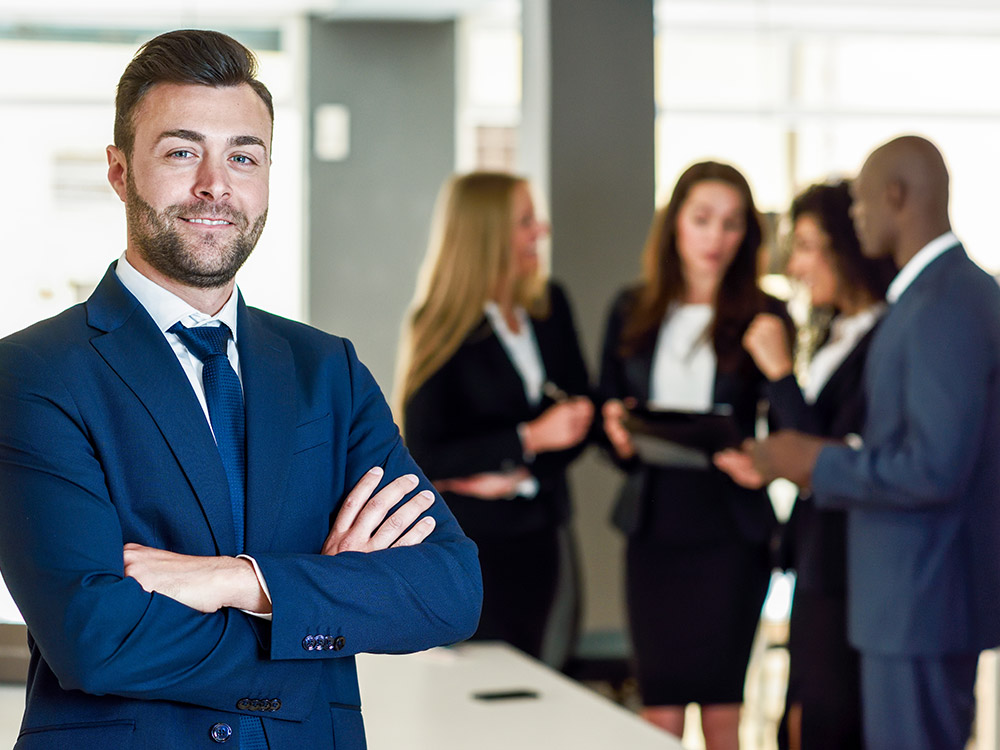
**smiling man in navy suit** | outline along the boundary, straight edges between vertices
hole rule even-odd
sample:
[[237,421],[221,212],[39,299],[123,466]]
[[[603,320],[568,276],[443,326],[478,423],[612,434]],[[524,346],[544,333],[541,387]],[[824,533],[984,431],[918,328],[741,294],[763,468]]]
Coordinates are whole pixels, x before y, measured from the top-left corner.
[[25,713],[17,748],[195,748],[200,747],[361,749],[365,743],[353,655],[360,652],[407,652],[461,640],[475,631],[482,597],[476,551],[405,450],[380,390],[347,341],[246,306],[233,279],[255,245],[266,220],[273,108],[250,51],[224,34],[182,30],[157,37],[142,48],[119,81],[114,146],[108,147],[109,181],[126,206],[128,245],[87,302],[0,341],[0,568],[27,624],[31,657]]
[[863,251],[870,257],[892,256],[900,270],[886,293],[891,305],[872,342],[863,379],[868,412],[861,446],[850,447],[791,432],[780,432],[750,448],[762,477],[784,476],[812,489],[817,506],[848,509],[848,601],[850,638],[861,654],[863,722],[867,750],[963,750],[970,734],[974,709],[973,689],[979,652],[1000,644],[1000,352],[1000,290],[995,280],[972,262],[950,228],[948,212],[949,179],[944,160],[934,144],[917,136],[902,136],[880,147],[868,157],[854,186],[854,220]]

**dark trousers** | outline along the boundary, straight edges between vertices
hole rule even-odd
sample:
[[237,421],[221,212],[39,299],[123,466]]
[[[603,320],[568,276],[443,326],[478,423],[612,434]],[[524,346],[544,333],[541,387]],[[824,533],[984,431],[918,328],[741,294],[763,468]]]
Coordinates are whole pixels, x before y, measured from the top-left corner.
[[861,666],[864,734],[867,750],[963,750],[970,735],[975,708],[974,685],[979,653],[929,657],[882,656],[862,653]]

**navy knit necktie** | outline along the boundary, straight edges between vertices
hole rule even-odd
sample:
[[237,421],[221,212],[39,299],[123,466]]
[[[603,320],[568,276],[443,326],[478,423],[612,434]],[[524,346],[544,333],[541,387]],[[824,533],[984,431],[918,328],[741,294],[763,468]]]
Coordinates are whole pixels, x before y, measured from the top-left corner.
[[[228,358],[227,349],[232,333],[227,325],[186,328],[178,322],[168,330],[178,336],[192,354],[202,362],[202,379],[211,424],[224,469],[227,476],[236,541],[237,553],[244,551],[245,484],[246,469],[245,450],[245,419],[242,386]],[[240,715],[240,750],[264,750],[268,748],[261,721],[258,717]]]
[[178,322],[168,330],[177,335],[193,355],[203,363],[202,378],[210,421],[225,472],[227,476],[235,531],[237,552],[242,554],[244,547],[245,463],[245,424],[242,388],[238,377],[228,359],[227,350],[232,333],[227,325],[186,328]]

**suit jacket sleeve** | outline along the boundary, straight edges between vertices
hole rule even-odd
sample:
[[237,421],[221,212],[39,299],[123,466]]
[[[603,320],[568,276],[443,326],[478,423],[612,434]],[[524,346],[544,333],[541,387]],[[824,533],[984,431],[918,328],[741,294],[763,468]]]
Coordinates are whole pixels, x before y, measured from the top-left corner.
[[766,389],[769,402],[769,407],[777,422],[784,428],[797,430],[815,435],[823,435],[823,426],[820,419],[811,406],[806,403],[800,388],[794,376],[790,374],[776,381],[769,382]]
[[[884,400],[875,392],[868,406],[870,421],[898,420],[893,435],[877,441],[868,440],[872,431],[866,428],[866,445],[860,450],[837,446],[823,448],[813,472],[812,481],[817,504],[823,507],[928,508],[954,502],[970,479],[991,412],[989,400],[995,378],[993,345],[979,316],[996,315],[995,310],[973,302],[975,296],[954,289],[922,302],[903,326],[893,324],[891,335],[899,337],[898,360],[875,362],[879,355],[873,351],[871,364],[880,368],[878,378],[891,385]],[[891,395],[899,394],[898,402],[886,403]]]
[[[432,481],[511,469],[527,464],[517,429],[518,424],[533,419],[554,403],[546,397],[537,409],[528,408],[519,378],[504,354],[498,361],[505,373],[487,371],[481,358],[502,351],[494,336],[481,327],[472,333],[455,354],[412,395],[406,406],[405,423],[407,445]],[[553,284],[551,288],[552,309],[550,317],[534,322],[536,336],[546,368],[547,378],[569,395],[589,395],[588,377],[568,302],[560,287]],[[531,469],[536,475],[559,473],[584,449],[586,442],[572,448],[538,455]],[[481,407],[485,402],[492,408],[500,404],[504,414],[486,417]],[[507,376],[502,384],[497,383],[501,374]]]
[[480,423],[473,432],[465,427],[475,415],[466,413],[467,406],[457,394],[461,393],[456,377],[456,365],[453,358],[434,373],[412,395],[405,407],[405,424],[407,445],[427,475],[434,481],[467,476],[479,473],[509,470],[526,463],[516,421],[484,427]]
[[[467,638],[476,628],[482,594],[475,546],[464,534],[438,494],[429,514],[436,518],[436,531],[422,544],[370,553],[348,552],[333,556],[262,553],[254,555],[268,584],[273,602],[270,653],[272,659],[335,658],[362,652],[411,652]],[[358,360],[350,344],[346,342],[351,385],[350,433],[345,474],[349,488],[374,465],[383,466],[386,482],[409,472],[420,476],[420,489],[434,489],[404,447],[381,392],[368,370]],[[343,637],[341,649],[307,651],[303,640],[310,633]]]

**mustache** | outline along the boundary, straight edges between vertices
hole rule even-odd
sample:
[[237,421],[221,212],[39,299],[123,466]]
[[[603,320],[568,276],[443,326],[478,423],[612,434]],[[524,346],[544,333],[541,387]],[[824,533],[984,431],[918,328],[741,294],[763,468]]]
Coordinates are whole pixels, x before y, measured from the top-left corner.
[[172,205],[164,210],[164,214],[170,218],[194,217],[215,220],[225,220],[242,229],[247,228],[249,221],[246,214],[223,203],[194,201],[189,203]]

